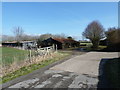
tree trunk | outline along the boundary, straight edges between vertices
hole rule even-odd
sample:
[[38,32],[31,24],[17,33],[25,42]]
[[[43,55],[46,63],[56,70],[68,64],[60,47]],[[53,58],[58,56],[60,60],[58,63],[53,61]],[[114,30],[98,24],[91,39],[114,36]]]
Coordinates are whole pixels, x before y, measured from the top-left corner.
[[99,45],[99,40],[92,40],[93,48],[93,49],[97,49]]

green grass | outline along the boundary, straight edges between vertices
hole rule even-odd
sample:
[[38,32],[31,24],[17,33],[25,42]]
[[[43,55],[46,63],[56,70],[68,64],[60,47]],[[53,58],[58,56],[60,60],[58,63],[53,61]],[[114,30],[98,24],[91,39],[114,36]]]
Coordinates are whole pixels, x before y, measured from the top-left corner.
[[92,44],[91,44],[84,46],[80,46],[80,48],[83,48],[87,51],[98,51],[103,49],[107,47],[108,46],[105,46],[99,45],[97,49],[93,49],[92,46]]
[[97,50],[101,50],[105,48],[107,48],[107,46],[105,46],[99,45]]
[[2,50],[2,55],[1,54],[0,59],[2,57],[2,61],[0,61],[1,62],[3,63],[0,63],[0,64],[4,65],[8,65],[14,62],[14,61],[18,61],[23,60],[27,57],[25,56],[28,56],[28,51],[24,50],[20,50],[15,48],[5,47],[0,47],[0,50]]
[[111,84],[112,87],[116,87],[120,88],[120,58],[114,58],[116,59],[109,60],[106,64],[105,66],[106,76],[108,80]]
[[72,47],[64,49],[65,50],[73,50],[81,47]]
[[88,42],[90,43],[80,42],[80,45],[92,46],[92,43]]
[[[88,42],[80,42],[80,46],[78,47],[72,47],[64,49],[65,50],[74,50],[78,48],[84,48],[88,51],[92,49],[90,48],[92,45],[92,43]],[[82,46],[82,45],[86,45],[87,46]]]
[[39,63],[40,64],[33,64],[29,66],[23,67],[16,71],[12,73],[7,74],[7,75],[2,77],[2,81],[0,83],[4,83],[14,79],[20,76],[25,75],[32,72],[33,71],[39,69],[48,65],[54,62],[62,59],[65,58],[65,57],[71,55],[67,53],[57,53],[60,55],[51,59],[48,59]]

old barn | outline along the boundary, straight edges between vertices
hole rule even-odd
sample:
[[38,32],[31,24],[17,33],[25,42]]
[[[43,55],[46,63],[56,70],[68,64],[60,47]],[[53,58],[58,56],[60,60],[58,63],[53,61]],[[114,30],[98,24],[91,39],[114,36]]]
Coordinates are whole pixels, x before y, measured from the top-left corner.
[[50,46],[54,44],[56,47],[56,44],[58,49],[62,49],[74,47],[77,47],[81,44],[79,42],[71,39],[59,38],[49,38],[43,41],[42,42],[41,46],[43,47]]

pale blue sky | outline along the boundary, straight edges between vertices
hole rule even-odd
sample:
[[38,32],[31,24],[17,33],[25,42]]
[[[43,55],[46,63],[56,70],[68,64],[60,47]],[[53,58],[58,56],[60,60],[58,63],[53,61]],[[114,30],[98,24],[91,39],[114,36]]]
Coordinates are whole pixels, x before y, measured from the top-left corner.
[[6,35],[13,35],[12,31],[13,27],[20,26],[23,28],[26,34],[40,34],[49,33],[56,34],[65,33],[65,34],[77,37],[77,39],[81,39],[81,34],[89,23],[94,20],[99,20],[104,27],[106,29],[110,27],[117,27],[118,25],[118,3],[116,2],[95,2],[74,2],[76,3],[70,2],[61,2],[57,3],[53,2],[46,3],[40,2],[21,2],[15,3],[11,2],[7,3],[3,2],[5,3],[2,3],[2,16],[3,22],[2,20],[3,27],[3,31],[2,33]]

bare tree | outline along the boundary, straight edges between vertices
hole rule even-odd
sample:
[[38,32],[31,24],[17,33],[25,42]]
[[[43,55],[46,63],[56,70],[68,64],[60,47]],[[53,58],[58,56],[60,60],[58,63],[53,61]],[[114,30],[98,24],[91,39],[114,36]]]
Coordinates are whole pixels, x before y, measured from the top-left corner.
[[22,36],[22,40],[25,41],[29,41],[33,40],[34,41],[38,39],[40,37],[36,35],[31,35],[23,34]]
[[53,35],[48,33],[46,34],[44,34],[40,35],[39,40],[42,41],[51,37],[53,37]]
[[120,43],[120,28],[118,28],[112,27],[114,28],[109,28],[107,32],[106,30],[106,35],[107,39],[109,42],[109,43],[113,44]]
[[104,30],[103,26],[97,21],[94,21],[90,23],[87,27],[83,33],[83,36],[91,41],[93,45],[93,48],[98,48],[99,43],[100,39],[104,38],[105,37]]
[[63,33],[60,34],[57,34],[53,36],[56,38],[67,38],[69,36]]
[[14,36],[6,35],[2,35],[2,42],[10,41],[14,41],[15,37]]
[[21,28],[23,27],[15,27],[13,31],[14,34],[17,41],[18,43],[22,38],[22,34],[23,36],[24,30]]
[[111,49],[113,49],[117,51],[120,51],[120,28],[118,28],[112,27],[114,28],[109,28],[107,32],[106,30],[107,43],[108,47]]

